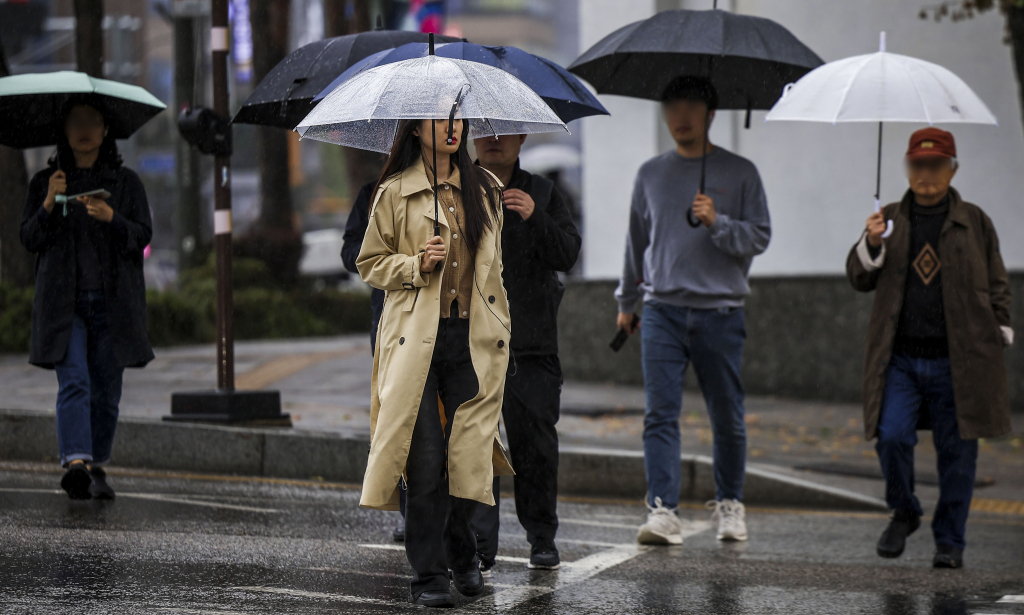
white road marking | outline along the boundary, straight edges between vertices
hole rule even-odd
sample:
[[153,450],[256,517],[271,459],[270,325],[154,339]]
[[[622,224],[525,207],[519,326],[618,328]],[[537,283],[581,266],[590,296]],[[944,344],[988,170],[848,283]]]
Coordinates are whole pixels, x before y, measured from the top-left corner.
[[[263,508],[207,501],[200,501],[173,495],[126,492],[118,492],[118,497],[125,498],[131,498],[190,505],[260,513],[273,514],[283,512],[276,509]],[[63,490],[22,488],[0,488],[0,492],[55,494],[64,494]]]
[[575,544],[578,545],[599,547],[612,548],[617,548],[631,546],[631,543],[613,543],[596,541],[558,538],[555,543]]
[[1024,595],[1004,595],[1003,597],[996,601],[996,603],[1024,604]]
[[306,570],[316,571],[331,572],[342,574],[348,574],[377,577],[405,579],[411,579],[412,575],[406,575],[395,573],[351,570],[329,567],[307,567]]
[[[627,529],[635,531],[638,529],[640,524],[633,524],[611,523],[607,522],[582,519],[563,518],[559,517],[559,523],[565,523],[584,526]],[[682,526],[682,532],[683,538],[705,531],[711,527],[710,521],[693,521],[685,519],[680,519]]]
[[260,592],[309,598],[326,599],[354,603],[384,605],[393,605],[393,603],[385,600],[340,594],[325,593],[274,587],[256,586],[238,586],[226,588],[232,590]]

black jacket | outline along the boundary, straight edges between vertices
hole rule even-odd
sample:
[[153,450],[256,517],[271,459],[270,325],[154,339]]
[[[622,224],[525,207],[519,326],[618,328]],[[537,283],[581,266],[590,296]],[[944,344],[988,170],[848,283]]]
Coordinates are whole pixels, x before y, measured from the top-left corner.
[[535,211],[525,222],[517,212],[505,209],[502,237],[503,279],[509,299],[512,324],[511,349],[520,356],[557,354],[557,312],[564,290],[556,272],[568,272],[574,265],[581,249],[581,237],[563,198],[550,180],[520,169],[518,160],[507,189],[518,189],[530,194],[535,203]]
[[[147,335],[147,315],[145,283],[143,273],[143,251],[152,238],[151,215],[143,184],[135,172],[123,167],[116,169],[103,166],[94,173],[69,175],[67,190],[70,195],[102,187],[112,194],[108,203],[114,211],[113,221],[97,225],[95,234],[107,305],[108,323],[115,355],[123,367],[142,367],[154,357]],[[84,206],[76,202],[68,204],[68,217],[59,203],[48,215],[42,206],[48,190],[48,182],[55,169],[47,168],[35,175],[30,182],[20,230],[20,239],[26,249],[37,255],[30,356],[30,363],[50,369],[65,356],[70,336],[76,298],[76,255],[72,224],[89,222],[84,216]]]
[[[356,263],[368,225],[369,209],[371,204],[372,194],[375,183],[371,182],[361,188],[352,207],[343,236],[343,243],[341,255],[344,266],[347,271],[358,275]],[[371,334],[371,349],[375,346],[376,335],[384,304],[385,292],[374,287],[371,291],[372,327]]]

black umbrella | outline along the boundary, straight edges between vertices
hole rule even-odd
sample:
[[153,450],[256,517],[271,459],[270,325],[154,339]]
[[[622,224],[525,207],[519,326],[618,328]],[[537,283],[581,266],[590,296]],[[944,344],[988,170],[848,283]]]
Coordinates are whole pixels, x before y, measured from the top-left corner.
[[[629,24],[605,37],[574,61],[569,70],[591,83],[599,93],[660,100],[663,90],[674,78],[685,75],[703,76],[711,81],[718,93],[719,109],[747,109],[746,124],[749,128],[750,109],[770,109],[781,96],[784,87],[824,63],[819,57],[782,26],[768,19],[731,13],[715,9],[708,11],[674,10],[660,12],[648,19]],[[702,159],[700,190],[704,192],[704,163]],[[690,210],[688,216],[691,226],[699,226]]]
[[[413,42],[427,43],[427,33],[404,31],[377,30],[320,40],[303,46],[278,63],[256,87],[233,118],[232,122],[271,126],[292,129],[314,108],[313,98],[350,66],[372,54]],[[461,39],[436,35],[438,42],[455,42]]]

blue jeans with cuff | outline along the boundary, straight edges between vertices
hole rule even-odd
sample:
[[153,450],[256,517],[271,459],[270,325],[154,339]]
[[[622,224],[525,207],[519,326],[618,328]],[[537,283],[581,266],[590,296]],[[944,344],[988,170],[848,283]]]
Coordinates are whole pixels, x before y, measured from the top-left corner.
[[949,358],[927,359],[894,354],[887,369],[876,447],[886,485],[886,502],[892,510],[911,510],[921,516],[922,508],[914,492],[914,448],[917,442],[916,429],[920,412],[928,412],[934,445],[937,453],[940,494],[932,522],[935,543],[963,549],[965,544],[966,523],[973,494],[978,448],[977,440],[962,439],[959,435]]
[[109,462],[118,417],[124,367],[120,365],[114,353],[107,320],[106,299],[103,290],[78,292],[70,338],[65,356],[55,367],[59,384],[56,408],[58,439],[61,465],[67,466],[70,462],[81,459],[95,466],[101,466]]
[[745,471],[746,439],[744,419],[744,391],[740,376],[745,335],[745,316],[742,308],[698,309],[680,307],[648,300],[644,307],[641,326],[642,356],[646,402],[643,440],[649,504],[653,506],[657,496],[667,508],[677,508],[681,487],[680,428],[684,374],[691,359],[706,403],[712,426],[714,471],[717,499],[741,500]]

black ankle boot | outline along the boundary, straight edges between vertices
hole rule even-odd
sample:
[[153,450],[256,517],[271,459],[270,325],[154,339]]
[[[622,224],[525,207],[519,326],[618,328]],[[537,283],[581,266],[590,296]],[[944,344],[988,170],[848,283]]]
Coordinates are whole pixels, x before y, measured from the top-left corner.
[[113,490],[106,481],[106,474],[102,467],[94,467],[90,469],[91,483],[88,490],[92,497],[97,499],[114,500],[116,495]]
[[882,557],[889,558],[899,557],[904,552],[906,538],[920,527],[920,516],[912,510],[896,510],[893,514],[890,523],[880,538],[877,544],[877,554]]

